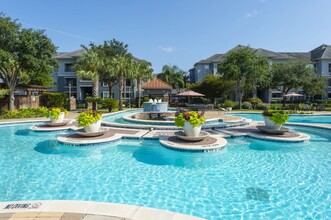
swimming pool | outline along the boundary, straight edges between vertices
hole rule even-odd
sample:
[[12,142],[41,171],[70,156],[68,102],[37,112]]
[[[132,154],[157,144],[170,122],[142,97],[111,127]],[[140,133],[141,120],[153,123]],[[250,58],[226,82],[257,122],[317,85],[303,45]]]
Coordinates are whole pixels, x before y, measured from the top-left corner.
[[[310,123],[329,124],[331,124],[331,115],[290,115],[288,122],[308,123]],[[264,121],[263,117],[261,113],[232,113],[229,115],[237,116],[245,118],[251,119],[254,121]]]
[[116,143],[90,147],[71,147],[56,144],[55,137],[65,132],[33,132],[28,130],[31,123],[7,126],[0,126],[0,201],[21,200],[64,199],[99,201],[132,204],[153,207],[213,219],[275,219],[299,219],[303,218],[322,219],[330,217],[331,193],[331,136],[329,130],[294,127],[296,131],[307,133],[311,136],[310,142],[292,144],[262,141],[248,138],[240,138],[228,139],[226,150],[212,153],[194,153],[173,151],[162,147],[156,140],[122,140]]

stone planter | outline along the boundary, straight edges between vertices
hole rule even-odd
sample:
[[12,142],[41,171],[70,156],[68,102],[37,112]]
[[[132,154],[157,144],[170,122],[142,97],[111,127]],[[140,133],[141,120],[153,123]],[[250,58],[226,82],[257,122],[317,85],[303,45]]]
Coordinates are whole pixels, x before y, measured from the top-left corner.
[[201,125],[197,127],[193,127],[190,123],[189,121],[186,121],[184,124],[183,130],[186,136],[198,137],[200,133],[202,125]]
[[52,118],[52,116],[50,116],[51,123],[62,123],[64,119],[65,113],[66,112],[61,112],[58,118],[56,119]]
[[88,133],[92,133],[99,132],[101,125],[101,120],[99,120],[97,121],[90,124],[92,125],[88,126],[84,126],[85,132]]
[[267,129],[276,130],[280,130],[282,126],[281,124],[273,124],[275,123],[271,121],[268,116],[264,116],[265,125]]

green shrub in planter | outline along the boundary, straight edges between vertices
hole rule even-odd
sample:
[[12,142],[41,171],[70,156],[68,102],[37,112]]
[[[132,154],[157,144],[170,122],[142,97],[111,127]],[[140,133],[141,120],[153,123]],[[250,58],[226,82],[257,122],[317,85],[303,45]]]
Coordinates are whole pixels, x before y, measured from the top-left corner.
[[186,112],[180,113],[177,117],[176,115],[175,121],[175,125],[178,127],[184,127],[185,122],[187,121],[191,122],[190,123],[193,127],[197,127],[205,123],[205,117],[196,112],[192,111],[188,112]]
[[89,126],[93,123],[96,122],[102,118],[102,115],[96,111],[92,110],[88,110],[81,112],[78,117],[78,122],[79,126]]
[[284,124],[288,121],[289,117],[288,113],[284,111],[269,110],[265,110],[262,114],[263,114],[263,116],[269,117],[270,120],[275,124]]
[[64,112],[66,116],[68,113],[69,112],[65,109],[61,107],[54,107],[52,108],[48,108],[47,111],[46,109],[44,113],[45,117],[52,117],[54,119],[58,119],[60,115],[61,112]]
[[235,105],[235,103],[233,101],[229,100],[225,100],[224,105],[225,109],[226,108],[234,107]]

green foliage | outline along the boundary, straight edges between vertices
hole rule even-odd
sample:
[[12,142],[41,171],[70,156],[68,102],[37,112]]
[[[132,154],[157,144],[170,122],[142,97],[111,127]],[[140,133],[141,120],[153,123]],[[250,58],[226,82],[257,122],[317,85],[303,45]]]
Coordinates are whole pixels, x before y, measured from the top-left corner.
[[47,108],[56,107],[63,107],[63,108],[67,107],[68,103],[67,101],[68,95],[64,93],[58,92],[44,92],[42,95],[42,99],[45,107],[46,106]]
[[101,103],[102,103],[102,107],[105,108],[106,108],[110,111],[108,112],[112,112],[113,109],[117,109],[119,107],[118,100],[111,98],[106,98],[104,99],[103,99]]
[[203,80],[202,82],[191,86],[191,89],[200,93],[204,94],[205,96],[213,101],[217,98],[221,98],[220,97],[224,98],[230,94],[233,87],[234,83],[233,81],[226,80],[222,77],[218,76],[215,76],[211,74],[208,74]]
[[10,91],[9,108],[13,110],[14,104],[14,98],[13,94],[19,79],[28,84],[35,84],[47,86],[51,84],[51,78],[48,74],[52,71],[52,67],[57,65],[57,63],[53,56],[56,52],[56,48],[49,38],[45,35],[44,31],[21,28],[21,24],[9,17],[7,17],[2,13],[0,13],[0,28],[1,32],[0,37],[0,77]]
[[79,126],[89,126],[93,123],[101,119],[102,117],[102,115],[96,111],[91,110],[88,110],[81,112],[78,117],[78,122]]
[[257,105],[263,102],[262,101],[260,98],[252,98],[248,100],[251,104],[252,105],[252,109],[255,109],[253,110],[257,109]]
[[0,89],[0,99],[4,98],[6,94],[7,95],[9,92],[9,90],[7,89]]
[[98,97],[88,97],[84,100],[87,102],[94,103],[102,103],[102,98]]
[[235,106],[235,103],[233,101],[229,100],[225,100],[224,105],[225,108],[230,108]]
[[282,111],[270,110],[266,110],[262,113],[263,115],[264,116],[269,117],[270,120],[275,124],[284,124],[288,121],[289,117],[288,112]]
[[218,72],[223,75],[224,79],[229,80],[235,81],[235,87],[237,100],[239,100],[239,106],[241,109],[241,104],[245,91],[251,91],[257,87],[267,87],[270,83],[269,64],[267,59],[256,54],[254,50],[248,47],[242,47],[232,50],[226,54],[223,61],[218,65]]
[[185,88],[186,83],[185,80],[186,79],[185,76],[186,75],[185,71],[181,70],[178,66],[174,65],[164,65],[162,69],[162,73],[160,73],[157,77],[165,82],[166,82],[172,86],[172,87],[178,91],[182,88]]
[[327,86],[327,78],[319,75],[314,74],[310,74],[307,78],[303,83],[303,90],[306,95],[307,95],[308,99],[308,100],[312,98],[316,95],[320,94],[321,95],[326,95],[325,89]]
[[184,123],[187,121],[191,122],[190,123],[193,127],[197,127],[205,123],[205,117],[196,112],[192,111],[190,112],[184,112],[179,114],[175,119],[175,125],[178,127],[184,127]]
[[243,102],[242,105],[242,109],[252,110],[253,108],[252,109],[252,104],[249,102]]
[[33,108],[31,108],[21,109],[17,111],[7,111],[1,112],[0,117],[0,119],[6,119],[21,118],[25,118],[40,117],[44,116],[45,111],[47,111],[47,108],[43,107],[39,107],[35,109]]
[[58,119],[60,115],[61,112],[64,112],[66,116],[68,113],[68,111],[62,107],[51,107],[53,108],[48,108],[44,113],[45,117],[52,117],[54,119]]
[[258,103],[255,107],[255,109],[260,110],[264,110],[268,108],[268,105],[267,105],[263,103]]

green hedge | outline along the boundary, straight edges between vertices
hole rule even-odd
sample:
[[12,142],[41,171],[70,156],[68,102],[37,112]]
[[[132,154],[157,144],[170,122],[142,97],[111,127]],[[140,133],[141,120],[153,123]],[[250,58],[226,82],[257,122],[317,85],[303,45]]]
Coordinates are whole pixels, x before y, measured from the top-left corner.
[[56,92],[44,92],[41,97],[44,105],[45,106],[48,108],[51,107],[61,107],[66,108],[68,107],[68,103],[67,98],[68,100],[68,95],[64,93]]
[[42,107],[35,108],[37,109],[31,108],[21,109],[17,111],[6,111],[0,112],[0,119],[5,119],[22,118],[26,118],[39,117],[43,117],[44,115],[45,110],[48,108]]

